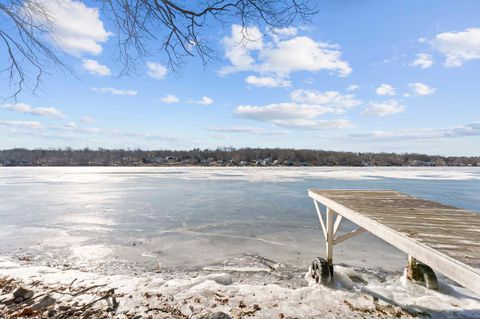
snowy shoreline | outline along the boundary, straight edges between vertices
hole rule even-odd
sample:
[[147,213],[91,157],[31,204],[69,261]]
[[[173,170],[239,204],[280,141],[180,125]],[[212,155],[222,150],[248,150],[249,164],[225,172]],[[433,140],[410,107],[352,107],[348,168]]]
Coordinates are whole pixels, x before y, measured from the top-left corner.
[[[32,264],[6,257],[0,257],[0,312],[7,318],[11,318],[48,296],[56,300],[51,305],[35,312],[23,312],[41,318],[61,318],[62,313],[70,313],[69,318],[82,317],[86,314],[93,318],[149,318],[202,318],[219,311],[236,318],[250,317],[259,318],[392,318],[430,317],[435,318],[480,318],[480,298],[467,290],[444,282],[440,286],[440,291],[433,291],[408,281],[400,274],[388,274],[366,269],[355,269],[338,265],[335,269],[335,281],[328,286],[317,285],[305,272],[259,257],[253,260],[251,255],[243,265],[208,268],[191,272],[165,273],[161,272],[136,275],[106,275],[72,269],[60,269]],[[12,291],[19,286],[35,291],[32,299],[19,305],[12,301]]]

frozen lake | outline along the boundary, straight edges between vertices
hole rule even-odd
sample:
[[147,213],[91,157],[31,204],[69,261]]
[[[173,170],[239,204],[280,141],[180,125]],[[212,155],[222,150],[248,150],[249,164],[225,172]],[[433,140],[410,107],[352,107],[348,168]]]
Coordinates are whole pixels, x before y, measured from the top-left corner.
[[[0,168],[0,254],[31,259],[38,263],[56,266],[66,265],[85,269],[138,271],[162,268],[190,268],[219,265],[227,259],[250,254],[258,255],[300,268],[307,268],[314,256],[324,255],[324,241],[313,205],[307,194],[307,188],[391,189],[472,210],[480,211],[480,168],[221,168],[183,167],[161,168],[70,167],[50,168]],[[359,267],[380,268],[399,272],[405,265],[406,255],[367,233],[337,246],[333,261]],[[346,231],[353,226],[346,223],[343,227]]]

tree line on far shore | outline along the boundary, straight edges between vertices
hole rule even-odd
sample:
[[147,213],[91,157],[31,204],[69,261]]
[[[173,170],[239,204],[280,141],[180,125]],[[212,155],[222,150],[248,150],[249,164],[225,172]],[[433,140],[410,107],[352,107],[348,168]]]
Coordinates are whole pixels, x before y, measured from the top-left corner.
[[101,149],[93,150],[88,148],[75,150],[70,148],[64,149],[18,149],[0,150],[0,166],[145,166],[190,165],[217,166],[480,166],[480,156],[475,157],[457,156],[446,156],[406,153],[401,154],[393,153],[364,153],[302,149],[274,148],[242,148],[238,149],[229,147],[228,148],[179,150],[147,150]]

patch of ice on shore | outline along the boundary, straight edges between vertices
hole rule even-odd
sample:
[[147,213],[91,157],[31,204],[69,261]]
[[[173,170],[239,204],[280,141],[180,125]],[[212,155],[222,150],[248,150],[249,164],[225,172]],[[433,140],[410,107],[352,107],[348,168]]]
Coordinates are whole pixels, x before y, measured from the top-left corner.
[[88,238],[84,236],[76,236],[72,235],[67,231],[63,230],[56,233],[54,237],[49,237],[45,238],[42,242],[42,244],[48,247],[70,247],[78,245],[88,240]]
[[72,256],[71,257],[79,259],[79,264],[86,263],[96,260],[100,260],[109,256],[113,254],[113,248],[102,245],[83,245],[81,246],[74,246],[70,248],[72,252]]
[[373,283],[367,286],[368,290],[384,296],[409,309],[418,309],[432,314],[432,318],[480,318],[480,297],[467,289],[439,281],[439,290],[431,290],[417,284],[408,280],[405,274],[400,277],[388,278],[384,283]]

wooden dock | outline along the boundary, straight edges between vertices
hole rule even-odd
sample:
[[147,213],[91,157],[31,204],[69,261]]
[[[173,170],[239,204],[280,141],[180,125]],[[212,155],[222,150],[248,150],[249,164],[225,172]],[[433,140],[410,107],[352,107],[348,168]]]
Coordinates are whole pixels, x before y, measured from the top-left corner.
[[[470,211],[411,196],[390,190],[327,190],[309,189],[309,196],[313,198],[326,240],[326,260],[332,266],[333,246],[364,231],[368,231],[408,254],[410,260],[414,258],[478,294],[480,294],[480,213]],[[348,234],[336,235],[342,218],[346,218],[360,227]],[[327,208],[323,213],[319,203]]]

